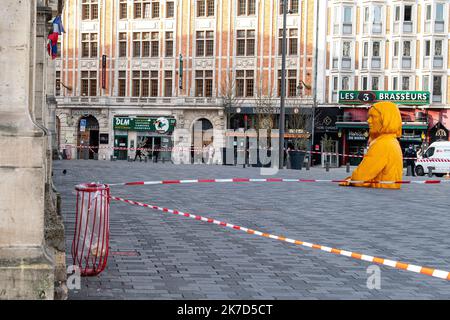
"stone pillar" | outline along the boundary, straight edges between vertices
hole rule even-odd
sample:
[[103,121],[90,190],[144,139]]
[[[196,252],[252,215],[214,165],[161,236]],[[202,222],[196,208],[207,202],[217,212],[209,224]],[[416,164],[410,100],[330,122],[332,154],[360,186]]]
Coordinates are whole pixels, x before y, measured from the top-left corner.
[[48,137],[44,129],[33,121],[33,115],[29,113],[33,108],[35,67],[33,50],[36,33],[35,27],[36,1],[2,0],[2,19],[0,19],[0,96],[0,167],[0,247],[0,299],[54,299],[54,264],[52,255],[46,249],[44,235],[44,217],[46,168],[45,162]]

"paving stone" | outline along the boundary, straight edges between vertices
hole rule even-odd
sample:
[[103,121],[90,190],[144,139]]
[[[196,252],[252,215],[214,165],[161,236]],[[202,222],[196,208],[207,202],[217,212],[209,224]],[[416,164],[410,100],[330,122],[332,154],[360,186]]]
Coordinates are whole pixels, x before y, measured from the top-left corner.
[[[68,292],[70,299],[412,299],[450,299],[450,288],[446,281],[414,273],[381,266],[381,290],[369,290],[366,285],[370,263],[256,236],[183,217],[117,202],[111,203],[111,252],[124,251],[139,252],[139,256],[110,256],[107,269],[98,277],[82,279],[82,289]],[[295,239],[405,262],[447,270],[450,264],[448,233],[450,222],[448,216],[450,201],[448,196],[450,184],[432,185],[407,184],[397,191],[339,187],[329,183],[224,183],[218,184],[161,185],[124,187],[112,187],[112,195],[201,215],[257,230]],[[262,179],[259,169],[224,166],[183,165],[97,161],[54,161],[54,179],[61,196],[66,238],[67,263],[71,264],[70,251],[75,222],[75,185],[88,181],[111,183],[146,180],[249,177]],[[282,170],[275,177],[315,179],[340,179],[347,176],[345,168],[328,171],[312,167],[310,171]],[[61,175],[65,168],[68,174]]]

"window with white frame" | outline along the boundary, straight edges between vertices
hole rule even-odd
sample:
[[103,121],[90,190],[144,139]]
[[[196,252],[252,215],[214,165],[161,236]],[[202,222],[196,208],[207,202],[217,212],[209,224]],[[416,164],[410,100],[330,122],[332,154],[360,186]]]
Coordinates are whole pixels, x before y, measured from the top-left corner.
[[432,87],[433,102],[438,102],[438,103],[442,102],[442,76],[433,76],[433,89]]
[[238,12],[238,16],[248,16],[255,15],[256,9],[256,0],[238,0],[238,8],[237,6]]
[[126,95],[127,80],[126,75],[127,72],[124,70],[120,70],[118,73],[118,96],[121,97],[125,97]]
[[96,33],[82,33],[82,58],[96,58],[98,55],[98,34]]
[[55,76],[55,96],[60,96],[61,92],[61,71],[56,71]]
[[342,50],[342,63],[341,67],[347,69],[351,68],[351,42],[349,41],[345,41],[341,44],[343,45]]
[[[298,53],[298,29],[294,28],[292,29],[287,29],[286,32],[286,46],[287,50],[286,51],[288,55],[297,55]],[[283,29],[279,29],[279,55],[282,55],[282,47],[283,33]]]
[[211,70],[199,70],[195,71],[195,96],[198,97],[212,97],[213,91],[213,71]]
[[435,40],[434,44],[434,48],[433,67],[436,68],[443,68],[443,40]]
[[140,70],[142,71],[132,71],[132,85],[133,83],[132,96],[135,97],[150,97],[148,96],[157,97],[158,95],[158,71]]
[[338,41],[333,41],[333,45],[332,62],[332,67],[333,69],[337,69],[339,66],[339,51],[338,47],[339,43]]
[[372,44],[372,57],[371,68],[378,69],[382,68],[381,67],[381,42],[379,41],[374,41]]
[[361,86],[362,90],[368,90],[368,77],[366,76],[362,76],[361,79]]
[[82,3],[82,20],[94,20],[98,19],[98,0],[83,0]]
[[350,90],[350,77],[348,76],[344,76],[342,77],[341,86],[341,90]]
[[137,19],[150,18],[151,16],[152,1],[148,0],[134,0],[134,19]]
[[215,6],[215,1],[213,0],[197,0],[197,17],[207,17],[214,16]]
[[164,71],[164,96],[167,97],[172,97],[172,90],[173,76],[173,72],[169,70],[165,70],[167,71]]
[[174,51],[174,39],[173,32],[166,32],[165,35],[165,57],[173,57]]
[[363,27],[363,33],[366,34],[371,30],[372,33],[378,34],[382,32],[382,6],[378,5],[376,5],[369,7],[370,6],[364,8],[363,21],[364,22]]
[[400,79],[396,76],[395,75],[392,79],[392,90],[396,90],[394,91],[398,90],[398,79]]
[[119,7],[119,19],[127,19],[128,9],[128,7],[127,0],[120,0]]
[[81,71],[81,95],[84,96],[96,96],[97,94],[97,72],[95,71]]
[[214,54],[214,31],[197,31],[196,34],[196,55],[197,57],[208,56],[213,56]]
[[431,53],[431,40],[425,40],[424,45],[424,56],[426,57],[430,57]]
[[239,56],[254,56],[255,54],[255,30],[237,30],[237,49],[236,55]]
[[151,5],[152,14],[152,18],[159,18],[160,16],[160,5],[159,1],[152,1],[152,7]]
[[138,97],[148,97],[149,95],[149,78],[150,72],[148,71],[133,71],[133,96]]
[[370,14],[370,7],[364,7],[363,22],[363,33],[366,34],[369,32]]
[[[299,0],[286,0],[287,2],[288,15],[289,14],[298,14],[299,12]],[[279,9],[279,13],[281,14],[285,13],[284,12],[283,0],[280,0]]]
[[153,97],[158,97],[159,81],[159,71],[150,71],[150,96]]
[[151,57],[159,57],[159,32],[151,32]]
[[435,32],[443,32],[444,30],[444,3],[436,3],[435,23]]
[[175,9],[174,1],[167,1],[166,4],[166,18],[172,18],[174,17],[174,13]]
[[119,57],[126,57],[127,55],[127,33],[123,32],[122,32],[120,33],[119,34]]
[[369,42],[365,41],[366,42],[363,42],[362,62],[362,67],[363,69],[367,69],[368,67],[369,48]]
[[[293,97],[297,96],[297,70],[293,69],[288,69],[290,70],[286,70],[286,81],[285,85],[286,91],[286,96],[289,97]],[[281,70],[278,70],[278,96],[281,96]]]
[[344,6],[343,11],[343,34],[352,34],[353,32],[353,21],[352,23],[353,8],[348,6]]
[[337,76],[333,76],[332,79],[332,102],[336,102],[338,101],[337,96],[338,96],[339,84],[339,78]]
[[150,55],[150,33],[148,32],[136,32],[134,33],[133,34],[133,57],[149,57]]
[[409,69],[412,67],[412,59],[411,48],[412,42],[410,41],[403,41],[402,61],[402,68]]
[[337,6],[336,6],[334,7],[333,8],[333,34],[335,35],[339,34],[339,28],[341,19],[340,18],[340,11],[341,7]]
[[402,79],[402,90],[410,90],[410,77],[408,76],[403,76]]
[[236,97],[253,97],[254,95],[254,71],[252,70],[236,70]]
[[380,78],[377,76],[373,76],[371,80],[372,84],[372,90],[378,90],[380,89],[379,82]]
[[377,34],[382,33],[382,6],[378,5],[375,5],[374,7],[373,5],[372,32],[373,33]]
[[422,79],[422,90],[425,91],[429,91],[430,89],[430,81],[429,83],[430,78],[429,75],[424,75]]
[[431,28],[432,12],[432,6],[431,4],[427,4],[425,8],[425,32],[431,32]]
[[413,6],[411,5],[406,5],[404,6],[403,19],[403,32],[411,33],[413,30],[412,25],[413,27]]

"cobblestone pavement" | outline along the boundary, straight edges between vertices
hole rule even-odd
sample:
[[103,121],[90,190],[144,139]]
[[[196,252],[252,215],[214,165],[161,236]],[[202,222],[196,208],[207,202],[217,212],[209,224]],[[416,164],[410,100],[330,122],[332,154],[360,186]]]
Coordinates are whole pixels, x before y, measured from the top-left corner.
[[[367,289],[369,263],[248,234],[243,232],[127,204],[114,202],[111,206],[111,252],[130,251],[137,252],[138,256],[111,255],[106,269],[99,277],[83,278],[81,290],[70,291],[70,299],[450,299],[450,282],[428,276],[381,266],[381,290]],[[228,183],[224,184],[203,184],[112,187],[113,195],[206,216],[261,231],[328,246],[445,270],[450,270],[450,207],[450,184],[428,185],[404,185],[401,191],[338,187],[334,184],[279,183]],[[110,183],[144,180],[251,177],[260,178],[260,169],[224,166],[184,165],[98,161],[55,161],[54,166],[54,181],[61,195],[67,240],[67,264],[71,265],[70,246],[74,228],[75,201],[74,184],[95,181]],[[309,171],[284,170],[275,176],[289,178],[343,178],[347,176],[345,168],[333,169],[328,172],[321,168],[313,168]]]

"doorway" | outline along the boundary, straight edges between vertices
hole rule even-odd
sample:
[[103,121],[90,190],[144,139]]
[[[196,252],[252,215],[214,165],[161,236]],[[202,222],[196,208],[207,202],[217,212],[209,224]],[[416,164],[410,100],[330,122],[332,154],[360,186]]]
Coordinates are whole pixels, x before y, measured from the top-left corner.
[[81,118],[78,124],[77,144],[78,148],[77,153],[77,158],[87,160],[98,160],[99,142],[99,125],[98,121],[95,117],[91,116],[86,116]]
[[192,130],[191,156],[191,163],[202,163],[204,159],[203,158],[203,153],[202,151],[204,146],[213,143],[213,125],[208,119],[202,118],[194,122]]

